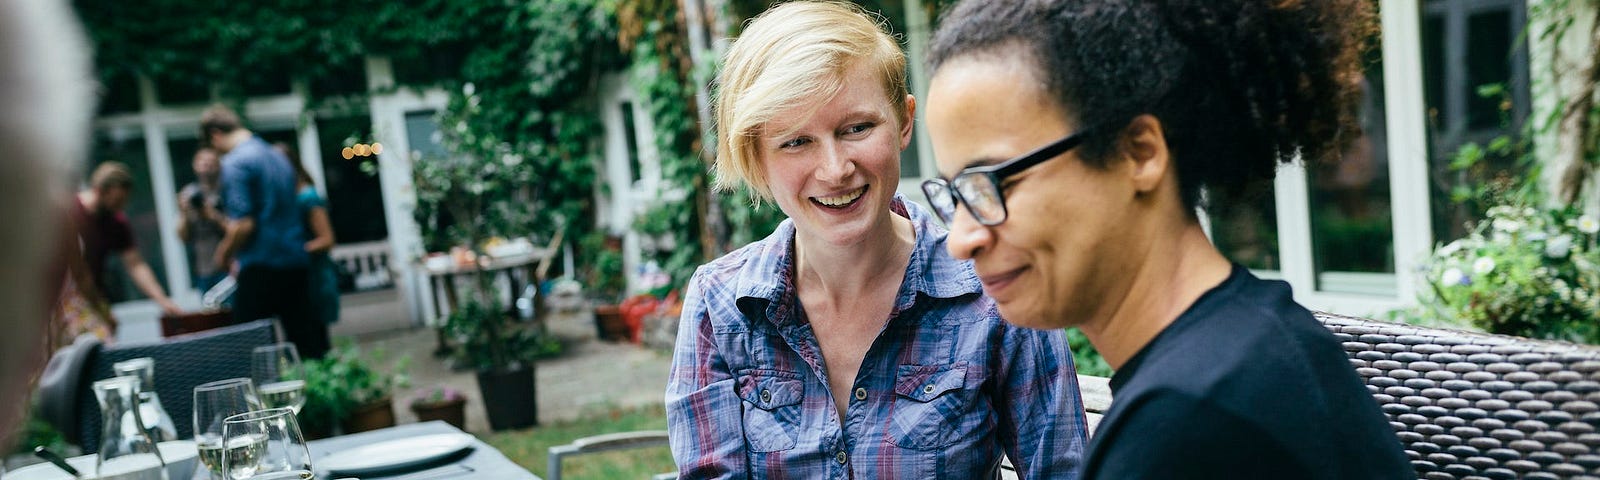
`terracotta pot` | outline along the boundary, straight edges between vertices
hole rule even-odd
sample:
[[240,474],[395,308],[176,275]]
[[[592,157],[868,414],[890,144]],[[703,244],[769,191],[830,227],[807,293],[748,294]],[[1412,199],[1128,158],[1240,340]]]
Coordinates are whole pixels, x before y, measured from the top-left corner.
[[354,433],[396,426],[395,416],[391,405],[392,401],[389,395],[368,404],[356,407],[342,423],[344,434]]
[[440,420],[450,424],[459,429],[465,430],[465,399],[432,403],[413,403],[410,407],[415,414],[419,422]]
[[513,367],[507,370],[479,371],[476,376],[480,392],[491,428],[496,431],[528,427],[538,425],[536,389],[534,370],[532,365]]
[[597,333],[600,339],[606,341],[622,341],[630,339],[630,330],[619,306],[615,305],[596,305],[593,310]]

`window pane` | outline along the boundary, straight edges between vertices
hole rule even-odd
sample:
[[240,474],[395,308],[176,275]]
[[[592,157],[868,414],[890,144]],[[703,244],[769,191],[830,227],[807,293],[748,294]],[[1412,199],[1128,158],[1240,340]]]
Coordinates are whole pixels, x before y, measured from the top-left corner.
[[1511,68],[1507,60],[1510,56],[1513,42],[1511,13],[1506,10],[1493,10],[1470,16],[1468,20],[1466,65],[1468,98],[1467,127],[1473,130],[1486,128],[1493,129],[1502,124],[1501,97],[1486,97],[1476,94],[1477,86],[1493,84],[1502,84],[1511,80]]
[[444,158],[449,155],[441,143],[442,139],[438,133],[438,124],[433,110],[419,111],[407,112],[405,118],[408,142],[411,150],[419,153],[422,158]]
[[1308,165],[1307,172],[1312,234],[1313,258],[1318,290],[1351,293],[1372,292],[1373,289],[1338,281],[1349,276],[1326,275],[1330,272],[1394,273],[1391,207],[1381,51],[1375,48],[1369,55],[1360,113],[1362,135],[1348,146],[1337,161]]
[[1430,13],[1423,19],[1421,29],[1425,96],[1428,123],[1436,128],[1443,128],[1442,119],[1451,117],[1454,112],[1450,111],[1448,102],[1442,100],[1446,94],[1445,83],[1445,56],[1443,55],[1446,32],[1445,16]]
[[[1516,167],[1517,149],[1493,151],[1486,147],[1498,137],[1515,134],[1529,109],[1527,50],[1521,32],[1525,16],[1523,0],[1481,0],[1473,2],[1430,0],[1424,5],[1423,42],[1425,98],[1428,104],[1430,203],[1434,239],[1445,242],[1465,235],[1466,224],[1479,218],[1487,208],[1472,192],[1499,178],[1519,178],[1526,173]],[[1467,145],[1476,145],[1483,153],[1483,159],[1466,168],[1451,164]],[[1484,85],[1504,85],[1504,93],[1486,98],[1478,93]]]
[[[145,262],[149,265],[160,283],[169,291],[161,245],[161,230],[156,213],[145,139],[128,131],[101,131],[96,134],[91,153],[91,165],[85,172],[84,182],[87,186],[88,177],[100,163],[111,161],[123,162],[134,177],[134,188],[124,212],[134,232],[136,245]],[[105,283],[109,300],[115,303],[146,298],[137,289],[127,274],[117,255],[108,255]]]
[[361,164],[367,162],[377,162],[377,156],[343,158],[341,154],[343,148],[354,144],[371,142],[371,118],[364,115],[352,117],[318,118],[319,141],[328,197],[328,212],[337,241],[342,244],[387,239],[387,227],[381,187],[378,176],[363,171]]
[[642,176],[639,147],[637,140],[639,134],[635,122],[633,102],[623,101],[618,106],[622,117],[623,131],[627,153],[630,182],[639,182]]
[[1253,270],[1277,270],[1281,268],[1279,256],[1274,190],[1269,184],[1259,193],[1237,201],[1214,198],[1207,214],[1210,222],[1213,243],[1230,260]]

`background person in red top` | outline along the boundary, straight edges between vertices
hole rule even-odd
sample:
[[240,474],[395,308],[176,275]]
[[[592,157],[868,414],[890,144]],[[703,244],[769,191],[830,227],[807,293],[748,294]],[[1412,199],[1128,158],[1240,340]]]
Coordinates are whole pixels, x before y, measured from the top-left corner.
[[109,301],[106,278],[106,260],[113,254],[119,256],[128,275],[140,291],[159,305],[166,314],[175,315],[183,312],[167,295],[153,272],[136,247],[133,231],[123,211],[127,204],[133,188],[133,178],[128,168],[119,162],[105,162],[95,169],[90,178],[90,187],[78,193],[74,219],[83,256],[91,281],[90,285],[79,285],[84,291],[93,290],[91,296]]

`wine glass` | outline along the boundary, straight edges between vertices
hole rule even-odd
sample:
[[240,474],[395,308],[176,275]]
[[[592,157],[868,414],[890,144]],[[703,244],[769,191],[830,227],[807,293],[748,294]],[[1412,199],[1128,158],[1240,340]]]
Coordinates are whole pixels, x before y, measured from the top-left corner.
[[276,408],[244,413],[228,417],[224,422],[223,430],[225,438],[238,439],[237,444],[231,439],[222,458],[222,470],[227,476],[222,480],[310,480],[315,477],[310,454],[292,408]]
[[225,448],[223,425],[227,417],[246,412],[264,409],[255,390],[253,381],[248,378],[233,378],[195,386],[193,407],[195,440],[199,458],[213,480],[223,480],[222,458]]
[[299,355],[293,343],[277,343],[254,348],[252,355],[252,376],[257,383],[263,405],[268,408],[290,408],[298,415],[305,403],[305,383]]

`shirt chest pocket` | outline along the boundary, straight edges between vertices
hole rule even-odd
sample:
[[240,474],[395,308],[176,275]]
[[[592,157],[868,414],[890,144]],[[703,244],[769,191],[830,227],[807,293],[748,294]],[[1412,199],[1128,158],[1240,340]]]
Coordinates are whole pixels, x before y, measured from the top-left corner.
[[901,447],[912,449],[935,449],[947,447],[964,437],[975,425],[963,425],[974,420],[984,421],[987,415],[975,416],[972,412],[978,400],[976,388],[967,388],[967,366],[963,364],[949,365],[903,365],[898,368],[895,384],[891,419],[887,433],[889,442]]
[[796,443],[801,413],[801,403],[804,397],[804,385],[798,373],[771,370],[754,370],[739,376],[737,383],[738,394],[743,401],[743,425],[747,444],[752,452],[772,452],[792,449]]

